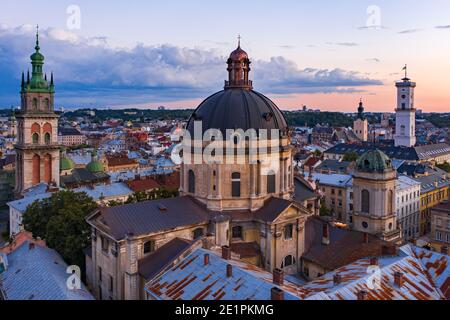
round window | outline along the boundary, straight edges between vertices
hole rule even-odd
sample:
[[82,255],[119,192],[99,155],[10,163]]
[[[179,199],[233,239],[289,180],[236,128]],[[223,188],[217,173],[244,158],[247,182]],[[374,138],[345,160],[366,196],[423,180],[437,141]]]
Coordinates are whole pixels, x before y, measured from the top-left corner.
[[368,227],[368,223],[364,221],[362,223],[363,228],[367,229]]
[[402,95],[401,97],[402,99],[406,99],[406,95]]

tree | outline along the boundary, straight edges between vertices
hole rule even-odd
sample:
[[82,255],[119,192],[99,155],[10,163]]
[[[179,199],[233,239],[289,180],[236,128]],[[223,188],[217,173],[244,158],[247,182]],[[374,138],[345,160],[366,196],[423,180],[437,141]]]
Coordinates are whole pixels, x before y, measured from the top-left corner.
[[316,149],[313,153],[313,155],[317,157],[321,157],[322,156],[322,152],[318,149]]
[[40,237],[45,240],[48,246],[54,249],[60,254],[68,264],[72,264],[84,267],[85,260],[83,250],[91,244],[91,231],[89,226],[85,220],[90,213],[97,208],[96,202],[85,193],[75,193],[71,191],[61,191],[54,194],[49,198],[34,202],[27,209],[23,216],[23,222],[25,229],[33,233],[34,237]]
[[358,154],[355,152],[348,152],[350,153],[345,153],[343,157],[342,161],[351,162],[356,161],[358,158]]
[[330,216],[331,214],[331,210],[327,208],[325,201],[325,200],[323,197],[320,202],[321,205],[319,213],[320,211],[320,216]]
[[141,191],[135,192],[131,195],[129,197],[125,203],[127,204],[134,203],[142,202],[152,200],[171,198],[178,196],[179,194],[178,190],[174,189],[170,189],[163,187],[160,188],[151,190],[152,191],[147,192]]
[[435,165],[439,168],[447,172],[448,173],[450,173],[450,164],[447,162],[444,163]]

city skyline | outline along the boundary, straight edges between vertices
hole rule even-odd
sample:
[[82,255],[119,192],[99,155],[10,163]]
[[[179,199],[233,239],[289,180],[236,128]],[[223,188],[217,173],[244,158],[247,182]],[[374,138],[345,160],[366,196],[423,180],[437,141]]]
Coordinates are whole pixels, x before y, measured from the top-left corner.
[[[395,81],[402,78],[402,65],[408,64],[410,77],[417,82],[416,107],[427,112],[448,112],[449,94],[446,89],[445,73],[450,67],[447,57],[450,45],[441,39],[450,33],[450,19],[444,14],[450,7],[448,3],[439,0],[427,4],[412,0],[406,10],[401,0],[394,4],[381,0],[375,5],[366,1],[351,1],[340,8],[332,7],[329,1],[312,4],[292,2],[285,6],[272,3],[258,6],[252,1],[241,5],[241,10],[233,12],[232,16],[238,23],[227,23],[228,15],[217,4],[199,5],[188,5],[175,1],[153,4],[136,1],[129,3],[127,7],[122,4],[90,3],[78,0],[77,7],[80,11],[79,27],[73,17],[77,14],[66,0],[55,4],[45,0],[37,5],[28,0],[18,3],[6,3],[0,4],[0,50],[2,54],[0,82],[4,90],[0,102],[1,107],[17,106],[21,72],[26,70],[34,44],[35,23],[40,25],[42,51],[46,58],[46,72],[54,71],[57,89],[56,105],[67,107],[154,107],[158,106],[195,108],[202,100],[222,87],[225,79],[227,53],[236,47],[238,33],[242,36],[242,47],[248,52],[253,64],[252,77],[256,90],[265,93],[283,109],[292,110],[299,109],[303,105],[324,110],[354,112],[361,97],[368,112],[393,112],[395,107]],[[103,12],[104,19],[98,19],[99,12]]]

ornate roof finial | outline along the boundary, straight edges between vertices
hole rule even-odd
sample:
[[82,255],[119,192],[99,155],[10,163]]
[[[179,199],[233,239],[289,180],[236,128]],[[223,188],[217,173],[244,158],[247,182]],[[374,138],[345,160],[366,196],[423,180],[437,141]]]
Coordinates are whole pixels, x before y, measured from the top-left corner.
[[408,81],[409,80],[407,72],[407,65],[406,63],[402,70],[405,71],[405,77],[403,79],[404,81]]
[[240,34],[238,36],[238,48],[240,48],[241,40],[242,38]]
[[39,43],[39,25],[37,25],[36,28],[36,48],[35,46],[36,51],[39,51],[40,50]]

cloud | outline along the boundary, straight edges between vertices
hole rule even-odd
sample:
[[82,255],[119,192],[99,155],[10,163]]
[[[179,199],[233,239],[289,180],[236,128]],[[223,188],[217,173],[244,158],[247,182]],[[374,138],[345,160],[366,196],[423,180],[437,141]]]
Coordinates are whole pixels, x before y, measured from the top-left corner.
[[370,58],[366,59],[367,61],[372,62],[380,63],[382,61],[380,59],[376,58]]
[[[156,46],[147,46],[140,44],[131,49],[113,48],[108,45],[108,39],[103,37],[85,38],[64,30],[54,29],[41,30],[41,51],[46,57],[44,69],[48,72],[54,71],[58,106],[72,107],[87,106],[109,106],[116,105],[200,99],[222,88],[226,75],[226,58],[214,49],[187,48],[168,44]],[[269,94],[292,94],[302,92],[350,92],[371,85],[382,85],[381,81],[373,79],[358,72],[339,69],[321,69],[309,68],[301,69],[292,61],[279,56],[268,60],[253,60],[253,76],[256,90]],[[18,91],[21,71],[30,67],[29,56],[33,51],[34,43],[34,27],[27,25],[14,28],[0,25],[0,86],[3,92],[0,98],[0,106],[4,107],[19,103]]]
[[409,34],[416,33],[422,30],[420,29],[406,29],[408,30],[403,30],[398,32],[398,34]]
[[439,26],[434,27],[437,29],[450,29],[450,25],[443,25]]
[[343,46],[348,47],[352,47],[359,46],[359,44],[358,43],[350,42],[339,42],[333,43],[331,42],[327,42],[326,44],[331,45]]

